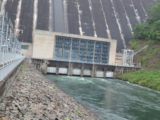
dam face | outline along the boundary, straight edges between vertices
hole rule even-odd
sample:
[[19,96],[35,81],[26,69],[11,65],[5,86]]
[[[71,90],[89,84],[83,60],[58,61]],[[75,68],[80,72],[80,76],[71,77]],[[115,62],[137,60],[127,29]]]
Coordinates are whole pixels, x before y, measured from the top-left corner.
[[32,42],[32,34],[33,30],[37,29],[68,33],[99,37],[110,38],[118,40],[118,51],[126,47],[126,45],[132,36],[132,31],[136,24],[143,22],[148,17],[147,12],[150,5],[157,0],[59,0],[5,0],[1,0],[0,5],[2,10],[4,8],[7,13],[13,24],[15,33],[19,36],[20,41],[27,42]]

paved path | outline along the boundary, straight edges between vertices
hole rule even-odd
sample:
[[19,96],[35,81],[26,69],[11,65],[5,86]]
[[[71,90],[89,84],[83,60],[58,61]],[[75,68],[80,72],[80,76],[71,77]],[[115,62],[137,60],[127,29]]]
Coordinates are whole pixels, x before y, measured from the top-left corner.
[[22,62],[24,58],[17,60],[13,62],[2,68],[0,68],[0,81],[4,80],[8,75],[9,74]]

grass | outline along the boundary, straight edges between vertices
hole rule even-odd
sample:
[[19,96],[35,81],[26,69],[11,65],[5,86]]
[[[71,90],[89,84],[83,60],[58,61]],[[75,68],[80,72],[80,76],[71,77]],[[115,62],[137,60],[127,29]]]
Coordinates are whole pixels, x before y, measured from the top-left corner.
[[66,118],[63,120],[72,120],[70,118]]
[[146,41],[138,40],[134,40],[130,42],[129,46],[136,51],[137,51],[146,45],[149,45],[149,47],[145,49],[141,52],[136,55],[135,57],[135,61],[137,62],[141,62],[142,64],[142,70],[137,71],[135,72],[125,73],[122,75],[118,76],[119,79],[126,80],[133,83],[138,84],[142,86],[145,86],[153,89],[158,90],[160,91],[160,51],[160,42]]
[[54,93],[56,90],[56,88],[51,88],[51,89]]
[[82,114],[83,113],[79,110],[74,111],[78,114]]
[[25,65],[21,65],[21,69],[24,70],[28,68],[29,67]]
[[150,71],[140,71],[142,70],[134,72],[128,73],[126,73],[118,77],[121,79],[126,80],[133,83],[138,84],[142,86],[148,87],[153,89],[158,90],[160,91],[160,72],[156,71],[148,70]]
[[160,42],[146,41],[141,41],[134,40],[130,42],[130,47],[136,51],[140,50],[142,48],[147,45],[149,46],[149,47],[145,49],[141,52],[135,56],[135,60],[137,63],[141,62],[142,64],[143,69],[147,70],[145,69],[152,70],[150,69],[155,70],[155,69],[157,70],[159,69],[160,71],[160,49],[159,45],[160,47]]

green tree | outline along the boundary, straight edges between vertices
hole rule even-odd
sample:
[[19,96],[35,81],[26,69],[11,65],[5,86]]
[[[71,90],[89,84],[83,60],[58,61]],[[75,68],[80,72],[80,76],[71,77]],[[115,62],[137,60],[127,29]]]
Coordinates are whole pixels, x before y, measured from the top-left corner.
[[160,20],[160,12],[159,14],[160,10],[160,0],[159,0],[154,4],[153,4],[149,10],[149,17],[148,21],[150,24],[158,20]]
[[133,32],[134,32],[134,39],[145,40],[149,40],[160,41],[160,12],[159,14],[160,10],[160,0],[159,0],[155,3],[157,4],[152,5],[149,11],[149,17],[147,21],[145,23],[139,24],[136,26]]
[[135,27],[134,32],[134,39],[145,40],[147,38],[149,38],[150,34],[150,30],[149,32],[150,29],[148,25],[149,24],[143,23],[145,24],[139,24]]

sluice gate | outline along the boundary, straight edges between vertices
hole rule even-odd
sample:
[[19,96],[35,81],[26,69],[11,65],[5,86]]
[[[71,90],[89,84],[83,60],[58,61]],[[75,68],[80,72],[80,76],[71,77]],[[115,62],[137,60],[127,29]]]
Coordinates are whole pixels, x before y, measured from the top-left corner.
[[89,77],[106,78],[113,78],[117,76],[118,75],[122,74],[126,72],[132,72],[137,70],[141,68],[137,67],[121,66],[111,65],[93,64],[86,63],[70,62],[61,61],[51,60],[36,59],[32,59],[32,63],[34,64],[36,68],[45,73],[50,74],[63,75],[74,76]]

